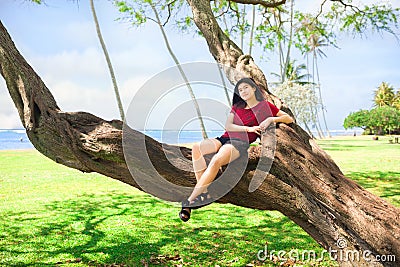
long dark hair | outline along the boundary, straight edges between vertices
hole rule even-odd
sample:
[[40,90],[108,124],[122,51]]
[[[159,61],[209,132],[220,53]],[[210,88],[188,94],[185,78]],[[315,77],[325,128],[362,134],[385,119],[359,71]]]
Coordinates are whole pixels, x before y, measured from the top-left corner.
[[258,101],[262,101],[266,99],[266,97],[264,93],[262,92],[260,88],[255,82],[252,78],[242,78],[237,82],[235,86],[234,91],[233,97],[232,104],[233,105],[237,107],[242,108],[246,107],[247,104],[246,103],[240,96],[239,91],[239,85],[243,83],[245,83],[256,89],[255,94],[255,96]]

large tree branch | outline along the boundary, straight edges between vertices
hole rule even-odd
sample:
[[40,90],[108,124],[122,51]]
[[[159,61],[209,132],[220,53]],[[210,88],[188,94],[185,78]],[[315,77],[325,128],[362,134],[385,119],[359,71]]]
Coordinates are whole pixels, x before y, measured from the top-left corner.
[[280,100],[272,95],[268,90],[267,80],[263,72],[258,67],[250,55],[245,55],[241,49],[229,38],[219,26],[217,21],[212,11],[209,1],[201,1],[187,0],[192,9],[194,22],[199,29],[201,31],[207,42],[210,52],[215,59],[224,69],[229,80],[233,83],[244,76],[253,77],[257,83],[265,89],[268,93],[270,100],[274,102],[280,108],[282,104]]
[[[393,238],[389,235],[377,241],[377,237],[382,238],[382,232],[388,233],[387,225],[378,222],[382,220],[386,220],[388,203],[368,193],[349,179],[345,178],[331,158],[322,151],[317,146],[301,128],[296,126],[289,130],[277,132],[277,156],[270,174],[291,186],[294,191],[291,195],[295,195],[298,201],[305,203],[308,208],[300,208],[298,202],[296,206],[300,209],[296,211],[280,210],[296,222],[327,249],[334,247],[334,240],[343,235],[351,240],[353,248],[359,250],[367,244],[376,254],[381,253],[383,239],[387,240]],[[186,0],[192,9],[194,21],[206,40],[212,54],[220,64],[226,64],[244,74],[252,77],[262,84],[266,83],[265,76],[255,63],[251,57],[244,55],[234,42],[224,35],[212,13],[209,1],[205,0]],[[393,245],[395,254],[400,252],[400,241],[396,240]],[[391,206],[393,212],[389,212],[394,218],[399,219],[399,210]],[[360,225],[366,225],[359,221],[377,224],[367,230]],[[382,208],[367,211],[377,203]],[[235,83],[235,77],[227,73],[228,78]],[[301,222],[304,218],[308,217],[307,222]],[[395,229],[399,229],[399,223],[396,223]],[[375,263],[363,263],[367,265],[374,265]],[[342,262],[342,265],[350,264]],[[294,142],[290,144],[285,142]]]
[[243,4],[245,4],[260,5],[266,8],[268,8],[277,7],[286,3],[286,0],[272,1],[254,0],[229,0],[229,2],[233,2]]
[[[263,210],[269,209],[281,211],[304,229],[325,248],[336,248],[336,240],[341,236],[348,240],[348,249],[357,251],[368,250],[375,254],[392,254],[400,257],[400,239],[399,210],[381,199],[366,191],[343,175],[333,161],[297,126],[279,125],[277,132],[277,147],[274,161],[270,173],[263,173],[265,180],[255,192],[249,193],[249,185],[254,173],[262,151],[259,147],[250,151],[250,159],[239,183],[227,195],[218,201]],[[122,147],[122,121],[107,121],[87,113],[67,113],[60,110],[50,92],[39,77],[19,53],[3,25],[0,22],[0,72],[6,81],[9,92],[18,110],[22,122],[33,145],[43,154],[61,164],[87,172],[97,172],[141,189],[132,176],[145,178],[149,183],[153,183],[153,175],[144,162],[142,154],[133,152],[126,156],[134,165],[134,170],[128,170]],[[190,164],[180,158],[180,151],[190,160],[190,149],[161,144],[135,130],[124,131],[124,139],[134,146],[145,140],[147,153],[154,167],[166,180],[178,185],[187,186],[196,184],[193,172],[187,170]],[[209,49],[222,53],[218,56],[234,67],[242,63],[240,59],[231,57],[225,58],[231,52],[217,49],[234,49],[233,54],[241,58],[235,45],[221,46],[219,37]],[[179,201],[188,196],[186,192],[175,191],[164,198],[173,201]],[[342,261],[342,265],[371,265],[365,258],[358,262],[352,263]],[[197,6],[192,6],[199,17],[203,17],[202,10],[196,10]],[[235,174],[235,166],[229,170]],[[260,69],[253,72],[249,69],[250,73],[259,73]]]

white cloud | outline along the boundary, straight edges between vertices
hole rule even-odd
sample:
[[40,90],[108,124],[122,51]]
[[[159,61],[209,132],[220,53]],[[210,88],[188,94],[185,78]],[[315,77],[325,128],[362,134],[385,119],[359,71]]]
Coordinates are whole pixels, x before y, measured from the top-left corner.
[[85,47],[92,46],[98,41],[97,39],[95,26],[93,21],[68,21],[65,25],[62,30],[62,34],[63,40],[71,45],[81,47]]
[[[78,10],[71,2],[69,8],[65,8],[66,4],[58,3],[62,7],[52,8],[19,8],[10,0],[0,12],[3,22],[8,28],[17,46],[28,61],[43,79],[54,95],[61,108],[66,111],[86,110],[106,119],[120,118],[106,63],[97,38],[88,3],[82,2]],[[319,61],[322,91],[328,111],[328,119],[333,128],[340,127],[342,119],[351,111],[369,107],[372,91],[383,81],[389,82],[396,88],[400,88],[398,77],[400,67],[398,62],[399,54],[398,43],[391,37],[356,40],[343,36],[339,43],[341,50],[327,50],[328,58]],[[136,91],[151,77],[173,65],[158,28],[153,24],[137,29],[126,24],[113,21],[118,15],[108,1],[97,1],[96,6],[104,37],[115,70],[125,109],[127,108]],[[173,29],[168,32],[171,43],[181,63],[197,60],[213,61],[205,41],[195,36],[183,35]],[[18,115],[5,87],[0,82],[0,128],[14,127],[19,124]],[[255,57],[258,64],[270,79],[270,69],[277,70],[277,61],[262,62]],[[310,10],[318,9],[319,0],[310,0],[297,4],[302,7],[309,6]],[[254,55],[260,52],[255,51]]]
[[9,114],[10,115],[0,113],[0,117],[1,125],[0,129],[19,129],[23,128],[18,115],[17,113]]
[[93,77],[101,77],[106,73],[105,64],[103,61],[104,56],[96,49],[92,47],[88,47],[82,51],[73,50],[69,51],[61,51],[60,53],[43,56],[37,56],[31,59],[31,63],[37,71],[41,73],[41,75],[56,79],[62,77],[70,79],[87,77],[87,79],[93,79]]
[[0,129],[9,129],[22,128],[22,124],[20,121],[18,113],[16,108],[11,98],[7,89],[6,84],[4,80],[0,79]]

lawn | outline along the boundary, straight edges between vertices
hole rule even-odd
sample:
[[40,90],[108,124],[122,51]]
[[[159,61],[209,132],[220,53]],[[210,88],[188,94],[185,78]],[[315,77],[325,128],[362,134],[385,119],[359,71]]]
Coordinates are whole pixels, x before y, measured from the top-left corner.
[[[267,246],[268,251],[275,250],[293,251],[301,253],[306,250],[314,250],[319,254],[323,249],[300,228],[280,213],[275,211],[257,211],[229,205],[214,204],[194,212],[193,217],[188,223],[182,223],[178,217],[179,205],[158,200],[131,187],[98,174],[87,174],[56,164],[35,151],[0,151],[0,266],[219,266],[279,266],[282,262],[274,262],[270,260],[259,261],[256,254]],[[334,158],[346,175],[357,181],[363,186],[400,207],[400,188],[399,184],[400,170],[400,144],[389,144],[387,140],[373,141],[366,137],[350,137],[318,141],[322,147]],[[326,258],[321,261],[305,261],[303,266],[336,266],[336,263]]]
[[396,206],[400,206],[400,144],[390,144],[387,136],[384,137],[380,136],[378,141],[372,140],[372,136],[360,136],[356,137],[338,137],[334,140],[328,139],[318,141],[319,145],[329,154],[340,167],[343,173],[348,177],[354,180],[359,184],[373,193],[387,200]]

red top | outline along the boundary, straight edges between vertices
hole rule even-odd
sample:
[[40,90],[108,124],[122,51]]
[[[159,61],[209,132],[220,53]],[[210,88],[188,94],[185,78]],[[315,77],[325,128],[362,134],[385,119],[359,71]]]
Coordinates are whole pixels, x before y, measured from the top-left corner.
[[[263,121],[269,117],[275,117],[279,111],[277,107],[266,100],[258,102],[258,104],[250,109],[242,108],[238,108],[236,105],[232,106],[231,113],[235,114],[234,115],[233,123],[237,125],[244,126],[257,126]],[[236,132],[232,131],[230,132],[226,131],[221,137],[226,138],[240,139],[246,142],[252,143],[257,139],[258,135],[252,132]]]

